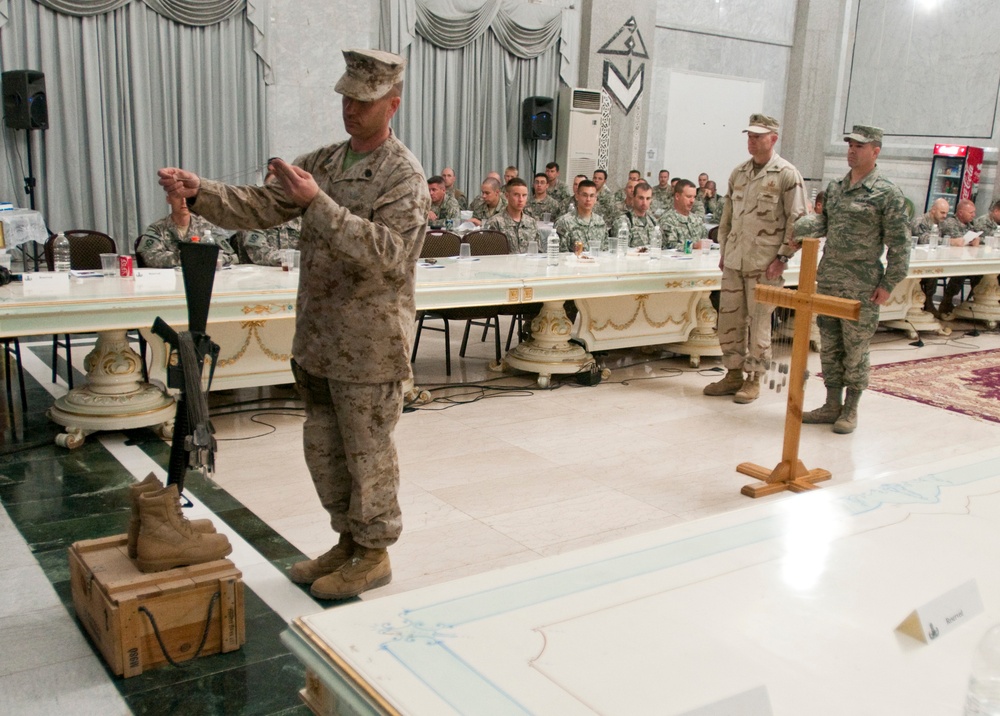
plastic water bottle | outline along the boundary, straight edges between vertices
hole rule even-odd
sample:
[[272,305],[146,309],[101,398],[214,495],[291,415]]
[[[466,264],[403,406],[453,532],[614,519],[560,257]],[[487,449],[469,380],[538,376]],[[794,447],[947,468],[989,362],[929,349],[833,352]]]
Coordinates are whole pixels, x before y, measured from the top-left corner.
[[964,712],[965,716],[1000,716],[1000,623],[990,629],[981,640],[974,655],[965,708]]
[[71,254],[70,243],[64,233],[59,232],[56,239],[53,244],[54,271],[58,272],[69,272],[71,269]]
[[617,256],[625,256],[627,252],[629,244],[629,232],[626,226],[622,225],[618,230],[617,235]]
[[559,259],[560,239],[557,233],[553,232],[547,239],[547,265],[552,266],[559,266]]
[[212,234],[211,230],[206,229],[201,239],[201,243],[210,244],[214,244],[216,243]]
[[940,232],[938,224],[934,224],[931,228],[929,236],[929,249],[933,250],[937,248],[939,244],[940,240]]
[[650,254],[652,259],[659,259],[662,253],[662,234],[658,225],[654,225],[653,231],[650,237]]

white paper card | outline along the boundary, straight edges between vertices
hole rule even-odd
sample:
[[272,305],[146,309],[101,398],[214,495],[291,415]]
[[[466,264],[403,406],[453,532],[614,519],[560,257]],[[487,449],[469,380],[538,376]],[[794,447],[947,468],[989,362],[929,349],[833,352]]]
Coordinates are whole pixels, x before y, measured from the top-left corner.
[[983,603],[976,581],[973,579],[929,602],[911,613],[897,629],[927,643],[931,643],[945,634],[983,612]]
[[180,274],[173,269],[156,269],[145,268],[141,269],[136,269],[134,273],[135,283],[137,290],[150,290],[171,289],[175,287],[177,279]]
[[27,272],[22,274],[23,291],[25,295],[54,294],[68,294],[70,287],[69,279],[71,275],[67,272]]
[[963,238],[965,245],[971,245],[973,241],[974,241],[981,236],[982,232],[968,231]]
[[762,685],[755,688],[717,702],[685,712],[678,716],[774,716],[766,687]]

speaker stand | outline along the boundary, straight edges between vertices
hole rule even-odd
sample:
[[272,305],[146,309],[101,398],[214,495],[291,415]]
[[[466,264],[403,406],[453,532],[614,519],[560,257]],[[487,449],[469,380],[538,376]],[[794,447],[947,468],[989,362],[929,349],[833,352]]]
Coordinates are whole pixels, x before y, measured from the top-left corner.
[[[36,179],[33,173],[33,162],[31,129],[25,129],[27,150],[26,152],[27,160],[27,175],[24,179],[24,189],[29,201],[29,209],[36,210],[35,192],[36,184]],[[34,266],[34,271],[39,272],[38,242],[32,241],[32,259]],[[26,255],[26,252],[22,251],[22,255]]]

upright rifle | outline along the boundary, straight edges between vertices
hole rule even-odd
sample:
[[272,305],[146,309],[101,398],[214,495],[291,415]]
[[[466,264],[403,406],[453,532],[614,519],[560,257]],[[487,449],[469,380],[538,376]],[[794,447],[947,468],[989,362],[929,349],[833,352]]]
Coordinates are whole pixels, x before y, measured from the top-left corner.
[[188,313],[188,331],[177,332],[158,316],[155,320],[151,331],[161,338],[178,357],[178,362],[168,361],[167,374],[167,387],[179,390],[168,474],[167,485],[176,484],[179,493],[183,491],[185,477],[188,469],[199,469],[209,476],[214,470],[214,458],[216,442],[205,395],[201,383],[205,358],[210,357],[209,385],[213,377],[220,349],[205,332],[219,249],[219,245],[184,242],[180,244],[181,265]]

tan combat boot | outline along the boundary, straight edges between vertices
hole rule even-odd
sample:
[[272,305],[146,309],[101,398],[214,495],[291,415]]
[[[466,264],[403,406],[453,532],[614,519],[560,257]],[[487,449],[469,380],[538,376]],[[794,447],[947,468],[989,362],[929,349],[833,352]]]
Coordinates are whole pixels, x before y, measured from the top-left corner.
[[739,389],[735,394],[733,399],[735,403],[742,404],[747,404],[752,402],[758,398],[760,393],[760,373],[748,373],[746,378]]
[[847,389],[846,394],[846,398],[841,412],[833,426],[833,432],[840,434],[848,434],[853,432],[857,426],[858,410],[858,405],[862,391],[853,389]]
[[182,566],[207,562],[223,558],[231,552],[232,548],[226,536],[221,534],[196,532],[182,514],[176,485],[171,484],[162,490],[140,494],[137,500],[140,514],[140,527],[137,543],[137,565],[142,572],[158,572]]
[[[128,556],[134,560],[137,555],[136,547],[140,526],[139,511],[137,499],[140,494],[164,489],[163,483],[151,472],[145,479],[129,487],[129,500],[131,507],[131,514],[128,528],[127,539]],[[198,519],[189,521],[191,526],[195,531],[205,533],[213,533],[217,531],[210,519]]]
[[827,387],[827,396],[826,401],[823,406],[803,414],[802,421],[805,424],[834,424],[840,416],[842,408],[842,388],[837,388]]
[[318,599],[331,600],[341,600],[354,597],[365,591],[388,584],[391,580],[391,570],[389,558],[386,550],[369,548],[357,545],[352,557],[336,571],[318,579],[311,585],[311,594]]
[[723,378],[704,387],[703,394],[709,396],[717,396],[734,395],[740,390],[744,383],[742,370],[738,369],[729,369]]
[[314,559],[298,562],[292,565],[289,575],[293,582],[301,584],[312,584],[318,579],[336,571],[354,555],[356,545],[350,533],[342,533],[337,544],[327,552]]

